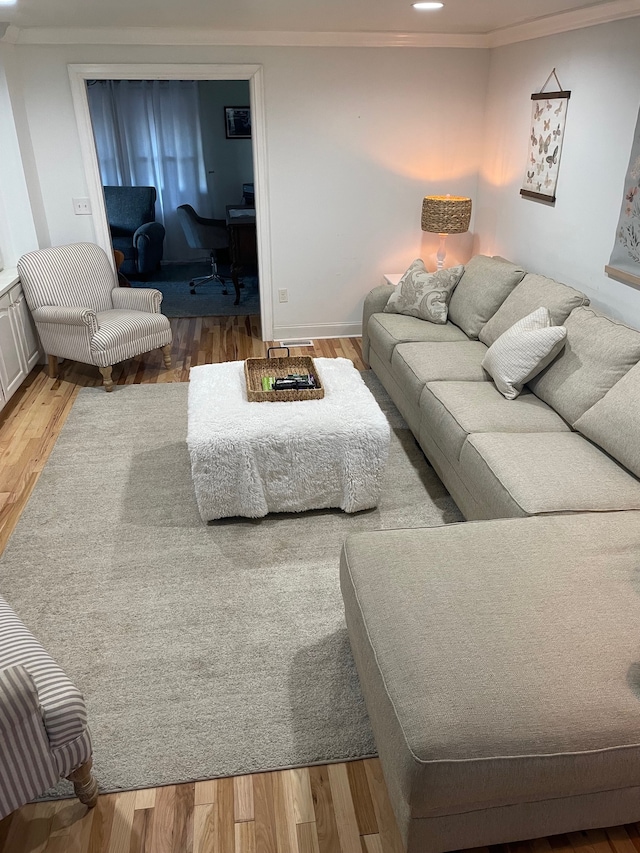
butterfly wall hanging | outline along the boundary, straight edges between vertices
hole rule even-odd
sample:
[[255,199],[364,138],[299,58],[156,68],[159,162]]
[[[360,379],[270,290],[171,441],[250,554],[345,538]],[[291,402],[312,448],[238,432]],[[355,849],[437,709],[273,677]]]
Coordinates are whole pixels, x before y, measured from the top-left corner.
[[[532,105],[530,139],[527,168],[520,194],[525,197],[554,202],[564,135],[568,101],[570,97],[570,91],[563,90],[554,68],[539,92],[531,95]],[[544,91],[553,76],[558,86],[558,91],[548,92]]]
[[612,277],[636,288],[640,287],[640,113],[639,113],[632,144],[628,168],[625,177],[621,200],[620,213],[609,264],[605,266],[605,272]]

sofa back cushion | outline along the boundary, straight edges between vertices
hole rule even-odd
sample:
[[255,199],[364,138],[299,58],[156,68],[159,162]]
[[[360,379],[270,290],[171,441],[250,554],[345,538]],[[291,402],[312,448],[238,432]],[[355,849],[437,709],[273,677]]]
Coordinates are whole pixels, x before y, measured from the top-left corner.
[[551,326],[562,325],[573,309],[580,306],[589,304],[589,300],[585,295],[571,287],[541,275],[527,273],[481,330],[478,338],[488,346],[492,345],[502,334],[520,320],[541,307],[545,307],[549,310]]
[[597,444],[640,478],[640,443],[638,439],[638,426],[640,422],[640,363],[633,367],[596,403],[583,414],[574,424],[575,429]]
[[567,421],[572,425],[590,408],[602,398],[640,359],[640,332],[631,328],[588,307],[577,307],[564,322],[567,332],[566,344],[559,356],[541,373],[528,383],[529,388],[541,399],[551,406]]
[[477,339],[482,328],[494,314],[514,288],[524,277],[525,271],[505,259],[476,255],[466,264],[464,272],[451,298],[449,309],[449,319],[464,331],[471,339]]

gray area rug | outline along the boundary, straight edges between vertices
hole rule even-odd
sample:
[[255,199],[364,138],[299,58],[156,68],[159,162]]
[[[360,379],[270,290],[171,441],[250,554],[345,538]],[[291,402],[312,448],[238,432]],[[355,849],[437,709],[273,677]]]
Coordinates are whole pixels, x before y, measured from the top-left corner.
[[230,276],[230,268],[228,264],[219,264],[219,271],[225,278],[228,293],[224,296],[220,282],[208,282],[196,287],[196,294],[191,294],[189,284],[192,278],[209,275],[210,271],[210,262],[191,263],[163,265],[161,270],[152,274],[148,280],[130,282],[133,287],[155,288],[161,291],[163,295],[161,310],[166,316],[172,318],[214,316],[244,316],[261,314],[257,274],[248,274],[243,270],[240,278],[242,286],[239,306],[234,305],[235,291]]
[[[376,378],[368,371],[364,377],[388,416],[394,432],[382,501],[377,509],[350,516],[336,510],[274,515],[258,520],[238,519],[202,524],[196,508],[186,445],[187,383],[117,387],[111,395],[100,389],[82,389],[0,563],[0,591],[86,696],[94,744],[95,770],[103,792],[365,757],[376,752],[349,646],[339,586],[339,555],[344,536],[351,531],[434,525],[462,520],[459,513]],[[56,795],[70,791],[63,782]]]

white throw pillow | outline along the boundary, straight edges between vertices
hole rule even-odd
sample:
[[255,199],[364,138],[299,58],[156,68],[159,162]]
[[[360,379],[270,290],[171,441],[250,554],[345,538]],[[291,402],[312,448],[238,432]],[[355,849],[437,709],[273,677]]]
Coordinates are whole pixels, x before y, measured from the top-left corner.
[[437,324],[446,324],[448,315],[448,305],[453,291],[462,276],[464,269],[462,265],[437,271],[432,273],[427,271],[421,259],[416,259],[403,275],[384,308],[384,312],[405,314]]
[[508,399],[515,399],[522,390],[523,385],[545,368],[556,356],[564,346],[566,339],[566,328],[562,326],[551,326],[549,309],[541,307],[517,322],[496,339],[489,348],[482,362],[482,366],[492,377],[499,391]]

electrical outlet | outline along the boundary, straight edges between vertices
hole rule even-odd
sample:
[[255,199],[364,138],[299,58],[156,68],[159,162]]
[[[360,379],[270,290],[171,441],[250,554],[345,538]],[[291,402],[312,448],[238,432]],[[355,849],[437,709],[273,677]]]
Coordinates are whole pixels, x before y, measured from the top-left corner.
[[288,290],[283,288],[278,290],[278,294],[279,300],[280,303],[284,303],[288,302]]
[[88,198],[72,198],[73,203],[74,213],[77,215],[90,215],[92,211],[90,201]]

